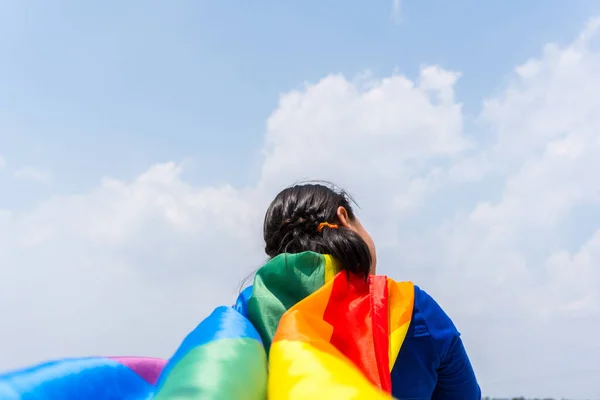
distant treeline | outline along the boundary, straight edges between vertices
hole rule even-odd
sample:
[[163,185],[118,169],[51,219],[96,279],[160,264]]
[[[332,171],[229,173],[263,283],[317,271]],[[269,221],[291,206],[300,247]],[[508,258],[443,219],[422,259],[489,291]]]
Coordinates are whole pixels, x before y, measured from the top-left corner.
[[569,399],[561,398],[563,399],[545,398],[531,398],[519,397],[505,398],[485,397],[481,400],[575,400],[573,399]]

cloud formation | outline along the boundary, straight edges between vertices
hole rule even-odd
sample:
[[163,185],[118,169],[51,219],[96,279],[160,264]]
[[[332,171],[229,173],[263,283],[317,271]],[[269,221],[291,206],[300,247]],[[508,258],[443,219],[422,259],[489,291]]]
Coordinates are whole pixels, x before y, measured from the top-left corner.
[[15,171],[14,175],[15,179],[29,181],[46,184],[53,182],[53,177],[50,172],[41,170],[32,166],[28,166]]
[[600,181],[594,176],[600,165],[600,97],[600,53],[592,46],[600,20],[593,20],[576,40],[565,46],[547,44],[540,55],[515,68],[508,86],[486,100],[475,122],[468,121],[453,91],[460,74],[437,66],[424,66],[415,82],[402,75],[352,80],[340,75],[328,75],[318,82],[284,94],[267,122],[262,171],[250,187],[196,187],[182,179],[180,164],[157,164],[130,183],[107,178],[89,193],[51,197],[29,211],[0,213],[0,310],[7,326],[0,333],[2,346],[1,370],[49,358],[86,354],[141,354],[167,357],[182,338],[214,305],[232,302],[242,279],[263,262],[260,222],[269,200],[282,186],[306,178],[330,179],[354,193],[363,209],[358,213],[378,243],[380,271],[397,279],[411,279],[435,296],[453,317],[462,332],[485,391],[489,394],[586,397],[596,394],[592,377],[598,372],[593,354],[599,354],[600,229]]

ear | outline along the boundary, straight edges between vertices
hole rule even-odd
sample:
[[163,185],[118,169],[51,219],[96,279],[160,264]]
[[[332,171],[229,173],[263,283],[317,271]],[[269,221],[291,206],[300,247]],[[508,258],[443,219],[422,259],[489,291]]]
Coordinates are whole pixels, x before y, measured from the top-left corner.
[[347,211],[343,206],[339,206],[336,213],[339,224],[344,227],[349,229],[354,230],[349,217]]

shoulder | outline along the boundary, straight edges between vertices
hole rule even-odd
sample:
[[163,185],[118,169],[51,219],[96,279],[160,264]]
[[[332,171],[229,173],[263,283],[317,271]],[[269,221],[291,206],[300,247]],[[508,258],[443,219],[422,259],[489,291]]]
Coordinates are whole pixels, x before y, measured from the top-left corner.
[[411,323],[414,336],[428,336],[432,338],[436,344],[437,349],[441,355],[445,354],[452,343],[460,334],[451,319],[438,303],[425,291],[415,284],[414,289],[414,298],[413,319]]

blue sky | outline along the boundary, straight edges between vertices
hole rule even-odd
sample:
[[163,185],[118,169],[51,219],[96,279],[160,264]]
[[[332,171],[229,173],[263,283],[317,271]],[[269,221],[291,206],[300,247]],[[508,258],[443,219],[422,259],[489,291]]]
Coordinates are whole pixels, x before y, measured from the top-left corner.
[[[32,1],[0,0],[0,312],[8,322],[0,333],[0,370],[53,358],[86,354],[132,354],[167,357],[188,331],[217,304],[231,304],[242,279],[264,262],[261,222],[267,203],[282,186],[303,178],[328,178],[350,190],[361,204],[360,218],[372,234],[378,249],[379,271],[400,280],[413,280],[439,301],[458,324],[486,394],[587,398],[596,395],[600,328],[600,182],[595,174],[600,168],[600,96],[600,3],[591,1],[401,1],[399,15],[393,15],[393,1],[176,1]],[[576,340],[566,331],[555,327],[578,327]],[[40,322],[47,328],[43,339],[36,335]]]
[[230,182],[245,185],[258,175],[266,119],[276,106],[281,93],[336,72],[351,78],[368,70],[379,76],[386,76],[396,69],[413,78],[422,64],[438,64],[463,74],[455,89],[467,112],[478,113],[482,98],[496,90],[516,63],[538,54],[545,41],[565,42],[575,35],[581,25],[600,8],[591,1],[557,1],[499,2],[455,1],[403,1],[399,23],[393,23],[391,1],[350,1],[254,2],[179,1],[175,4],[158,1],[109,1],[98,3],[73,1],[5,1],[1,3],[0,76],[0,117],[3,122],[0,146],[8,164],[16,168],[30,165],[51,172],[55,178],[53,189],[2,180],[2,186],[19,195],[3,196],[0,205],[30,204],[41,190],[72,192],[95,185],[103,175],[129,179],[158,160],[190,160],[187,173],[192,181],[200,183]]

